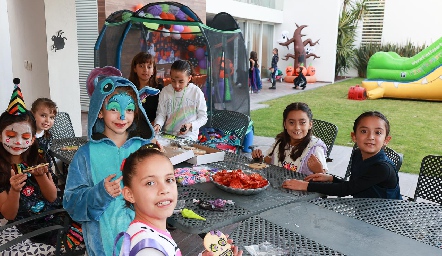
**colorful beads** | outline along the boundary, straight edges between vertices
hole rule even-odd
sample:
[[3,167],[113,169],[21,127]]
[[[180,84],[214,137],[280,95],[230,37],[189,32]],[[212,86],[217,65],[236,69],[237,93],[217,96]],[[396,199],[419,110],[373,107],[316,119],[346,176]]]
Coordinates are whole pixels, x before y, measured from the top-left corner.
[[191,167],[187,168],[179,168],[175,169],[175,176],[177,183],[184,185],[192,185],[198,183],[202,183],[211,181],[210,180],[210,176],[218,171],[218,169],[207,169],[204,167]]

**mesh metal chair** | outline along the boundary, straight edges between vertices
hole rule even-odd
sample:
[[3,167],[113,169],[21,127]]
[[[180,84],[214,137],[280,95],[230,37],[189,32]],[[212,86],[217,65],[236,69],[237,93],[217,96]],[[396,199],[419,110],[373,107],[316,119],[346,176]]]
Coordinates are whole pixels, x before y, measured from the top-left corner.
[[[237,136],[241,143],[242,146],[249,124],[250,120],[249,116],[238,112],[226,110],[214,110],[212,114],[212,122],[209,127],[215,128],[219,129],[225,133],[233,133]],[[239,152],[240,147],[238,147],[236,152]]]
[[314,119],[313,118],[313,122],[312,131],[313,135],[319,138],[324,142],[327,147],[327,152],[326,159],[327,157],[327,162],[331,162],[332,160],[333,159],[329,158],[331,152],[338,132],[338,127],[335,125],[331,123],[325,121]]
[[[396,166],[396,172],[399,172],[400,169],[403,161],[403,155],[398,153],[392,149],[388,147],[385,147],[384,150],[387,156]],[[353,155],[356,149],[358,149],[357,145],[356,144],[353,146],[353,150],[352,152],[344,179],[344,180],[348,180],[351,174],[351,167]]]
[[417,185],[414,195],[414,201],[420,198],[442,205],[442,156],[428,155],[423,158],[421,164]]
[[53,139],[57,139],[70,138],[75,137],[75,133],[74,130],[69,114],[65,112],[58,112],[56,116],[55,115],[55,119],[53,127],[49,130],[51,134]]

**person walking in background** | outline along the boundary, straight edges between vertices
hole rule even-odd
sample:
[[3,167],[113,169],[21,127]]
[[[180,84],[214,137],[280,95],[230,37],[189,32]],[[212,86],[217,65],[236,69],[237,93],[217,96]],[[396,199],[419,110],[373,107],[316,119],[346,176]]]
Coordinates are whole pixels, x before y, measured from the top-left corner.
[[249,88],[250,88],[252,92],[257,93],[262,89],[262,85],[259,67],[258,61],[257,54],[254,50],[250,52],[250,57],[249,62],[250,60],[249,77]]
[[276,76],[278,69],[277,64],[279,60],[278,51],[277,47],[276,49],[275,47],[272,52],[273,52],[273,54],[270,71],[272,72],[271,74],[271,78],[272,86],[268,89],[276,89]]

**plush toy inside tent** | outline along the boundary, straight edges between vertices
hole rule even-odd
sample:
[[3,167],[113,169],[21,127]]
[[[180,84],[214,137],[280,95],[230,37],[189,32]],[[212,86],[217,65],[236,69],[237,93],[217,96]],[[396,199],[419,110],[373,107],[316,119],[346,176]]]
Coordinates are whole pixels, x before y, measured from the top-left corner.
[[[210,27],[202,23],[199,17],[187,6],[174,2],[159,2],[145,5],[135,12],[128,10],[122,10],[115,12],[108,17],[95,45],[95,67],[114,66],[121,70],[124,77],[129,77],[132,58],[140,51],[148,52],[154,56],[157,64],[157,77],[163,79],[165,85],[170,84],[170,66],[175,60],[182,59],[187,60],[192,64],[194,71],[193,82],[201,88],[205,95],[208,107],[209,121],[211,112],[216,109],[230,110],[250,115],[250,106],[248,89],[247,58],[243,36],[235,20],[229,15],[224,13],[211,21],[215,27]],[[222,24],[230,18],[230,24],[227,28]]]

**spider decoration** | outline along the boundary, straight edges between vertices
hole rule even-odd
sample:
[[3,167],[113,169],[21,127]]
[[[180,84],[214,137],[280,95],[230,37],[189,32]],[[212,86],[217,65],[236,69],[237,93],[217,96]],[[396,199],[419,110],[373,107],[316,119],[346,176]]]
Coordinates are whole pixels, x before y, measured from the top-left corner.
[[65,44],[65,40],[67,40],[67,38],[63,36],[64,31],[60,30],[56,33],[57,34],[51,37],[53,38],[51,38],[54,43],[51,47],[51,50],[54,50],[55,52],[64,48]]

